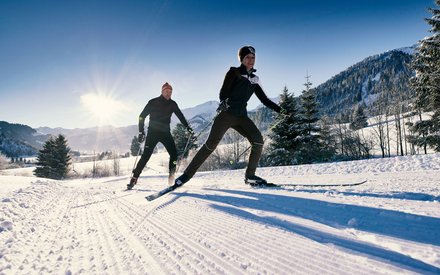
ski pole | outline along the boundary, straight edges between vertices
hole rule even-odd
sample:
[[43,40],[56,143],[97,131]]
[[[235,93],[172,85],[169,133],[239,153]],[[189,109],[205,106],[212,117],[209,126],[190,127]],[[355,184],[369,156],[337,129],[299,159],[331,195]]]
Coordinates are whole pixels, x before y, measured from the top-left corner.
[[187,140],[186,144],[182,153],[178,161],[177,162],[176,172],[178,172],[178,170],[180,167],[181,162],[184,157],[185,154],[189,146],[190,141],[193,136],[194,135],[190,134]]
[[[217,107],[216,113],[212,119],[201,129],[197,136],[194,137],[194,140],[197,140],[200,136],[214,121],[221,112],[227,110],[228,106],[229,107],[228,103],[228,99],[224,99],[226,100],[221,101],[218,108]],[[180,167],[181,162],[184,156],[189,148],[189,143],[193,136],[192,133],[188,138],[183,152],[182,153],[179,160],[178,159],[178,164],[176,168],[176,172],[178,172],[178,170]]]
[[139,149],[136,156],[134,164],[132,169],[131,176],[133,176],[133,171],[135,168],[140,152],[142,148],[142,143],[140,143]]
[[[270,131],[276,126],[282,122],[282,120],[280,120],[275,123],[269,128],[268,129],[265,135],[266,136],[267,136],[269,131]],[[248,146],[237,158],[239,160],[241,156],[243,156],[248,150],[252,148],[252,145]],[[290,117],[289,115],[281,114],[279,115],[281,115],[285,118]]]

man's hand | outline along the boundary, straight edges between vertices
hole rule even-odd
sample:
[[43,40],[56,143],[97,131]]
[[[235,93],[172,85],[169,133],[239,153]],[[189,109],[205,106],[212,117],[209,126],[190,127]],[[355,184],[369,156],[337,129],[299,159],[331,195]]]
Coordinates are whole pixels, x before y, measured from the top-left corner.
[[218,105],[217,111],[218,113],[224,111],[226,111],[229,107],[228,100],[229,100],[228,98],[220,102],[219,107]]
[[145,132],[139,132],[138,137],[138,142],[141,143],[145,140]]
[[191,136],[194,136],[195,133],[193,129],[192,129],[189,125],[186,129]]

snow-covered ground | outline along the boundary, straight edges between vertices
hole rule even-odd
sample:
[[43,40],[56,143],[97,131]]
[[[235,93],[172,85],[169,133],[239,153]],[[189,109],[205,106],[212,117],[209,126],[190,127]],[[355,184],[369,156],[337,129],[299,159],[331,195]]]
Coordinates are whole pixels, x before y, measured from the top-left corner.
[[287,187],[283,189],[253,188],[243,183],[243,170],[198,173],[191,181],[181,188],[152,202],[146,201],[144,197],[167,186],[167,175],[154,169],[146,169],[134,191],[124,191],[129,176],[95,179],[91,178],[60,181],[8,175],[0,176],[0,274],[401,274],[440,274],[440,153],[395,158],[288,167],[259,168],[257,174],[277,183],[334,183],[353,182],[368,179],[367,184],[351,187]]

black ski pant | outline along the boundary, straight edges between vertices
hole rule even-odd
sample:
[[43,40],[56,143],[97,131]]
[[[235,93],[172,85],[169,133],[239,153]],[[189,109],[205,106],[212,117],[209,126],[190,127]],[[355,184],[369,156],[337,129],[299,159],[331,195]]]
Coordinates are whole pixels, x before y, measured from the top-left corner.
[[170,132],[151,131],[149,130],[146,137],[144,150],[142,155],[136,167],[133,171],[133,176],[138,178],[151,156],[157,143],[160,142],[163,144],[170,156],[169,164],[169,168],[170,174],[174,174],[175,172],[177,160],[177,152],[173,137]]
[[254,123],[247,116],[241,117],[236,116],[224,111],[225,112],[220,113],[214,121],[211,131],[207,140],[200,150],[197,153],[184,172],[187,175],[191,178],[207,158],[215,149],[228,129],[232,128],[248,139],[251,144],[251,151],[246,172],[246,176],[250,176],[254,175],[262,152],[264,142],[261,133]]

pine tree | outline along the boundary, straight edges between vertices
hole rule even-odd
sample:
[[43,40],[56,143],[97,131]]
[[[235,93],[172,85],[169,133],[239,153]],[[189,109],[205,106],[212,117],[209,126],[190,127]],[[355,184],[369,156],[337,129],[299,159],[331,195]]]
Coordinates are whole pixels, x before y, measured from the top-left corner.
[[279,104],[282,109],[282,113],[277,115],[273,125],[270,127],[271,132],[270,136],[272,141],[268,149],[269,151],[265,161],[266,164],[271,166],[290,165],[297,163],[296,155],[299,148],[298,138],[299,134],[298,125],[298,114],[297,103],[294,97],[288,91],[287,87],[284,87],[283,93],[281,95]]
[[[175,128],[174,128],[172,133],[173,135],[177,151],[177,154],[179,159],[187,157],[190,150],[193,149],[197,148],[196,141],[195,137],[193,136],[190,138],[190,135],[183,124],[179,123],[178,123]],[[184,153],[185,147],[187,147],[185,152]],[[190,139],[188,142],[189,137]]]
[[[419,45],[413,64],[416,71],[416,76],[412,79],[411,84],[417,95],[416,103],[416,107],[419,112],[426,111],[433,111],[432,117],[427,120],[421,120],[414,125],[413,130],[419,136],[415,140],[420,145],[425,146],[427,144],[434,148],[437,152],[440,152],[440,9],[433,9],[429,9],[433,15],[431,18],[425,19],[431,27],[430,31],[433,35],[422,40]],[[435,0],[437,6],[440,6],[440,0]]]
[[299,120],[300,128],[300,135],[298,139],[300,143],[299,163],[311,163],[315,161],[320,161],[322,148],[321,136],[320,134],[321,130],[318,123],[319,119],[316,98],[314,90],[311,89],[312,84],[310,81],[310,77],[307,73],[306,79],[306,83],[304,84],[306,88],[302,93],[300,100],[301,107],[300,110],[300,122]]
[[130,151],[132,156],[136,156],[141,153],[140,151],[141,145],[138,140],[138,137],[134,136],[131,143]]
[[54,179],[62,179],[66,177],[68,173],[70,164],[71,164],[70,148],[68,147],[66,138],[60,134],[56,138],[52,137],[45,143],[37,158],[37,166],[33,173],[38,177],[42,177]]
[[364,112],[364,108],[360,105],[355,109],[353,116],[352,123],[351,121],[350,128],[353,130],[358,130],[367,127],[368,125],[367,117]]

